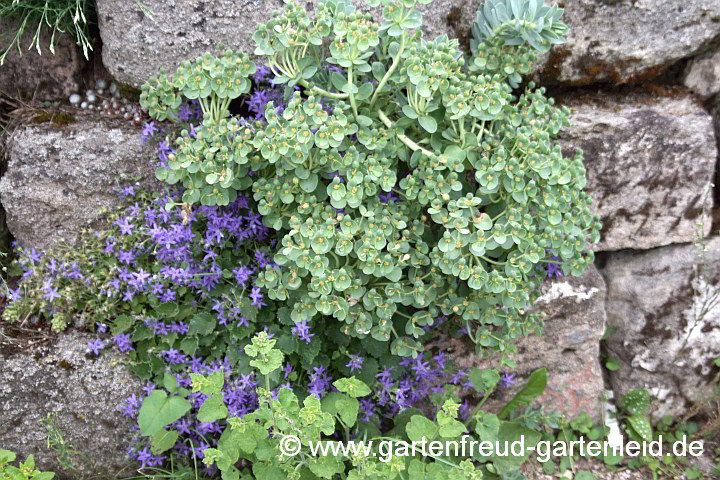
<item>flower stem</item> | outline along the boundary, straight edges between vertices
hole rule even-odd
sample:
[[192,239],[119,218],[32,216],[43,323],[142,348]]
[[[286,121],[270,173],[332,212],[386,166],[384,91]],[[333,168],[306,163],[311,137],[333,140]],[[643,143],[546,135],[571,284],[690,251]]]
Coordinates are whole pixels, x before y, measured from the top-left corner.
[[336,99],[346,99],[350,96],[345,93],[333,93],[316,86],[310,86],[306,80],[302,79],[297,83],[304,87],[309,89],[311,92],[331,98]]
[[[434,159],[438,158],[435,154],[425,149],[417,144],[406,136],[402,134],[397,134],[397,138],[402,142],[409,148],[414,151],[420,151],[429,158]],[[387,128],[392,128],[392,123],[390,120],[382,110],[377,110],[380,120],[385,124]]]
[[369,105],[372,109],[380,93],[380,92],[396,69],[399,63],[399,61],[404,50],[406,41],[406,33],[402,34],[400,46],[391,66],[385,74],[378,85],[375,92],[372,97]]
[[482,255],[478,256],[489,263],[496,265],[504,265],[508,262],[502,262],[494,261]]
[[[354,95],[353,93],[350,93],[349,96],[350,101],[355,117],[359,116],[358,115],[357,107]],[[351,64],[348,68],[348,83],[352,88],[353,84],[353,65]]]

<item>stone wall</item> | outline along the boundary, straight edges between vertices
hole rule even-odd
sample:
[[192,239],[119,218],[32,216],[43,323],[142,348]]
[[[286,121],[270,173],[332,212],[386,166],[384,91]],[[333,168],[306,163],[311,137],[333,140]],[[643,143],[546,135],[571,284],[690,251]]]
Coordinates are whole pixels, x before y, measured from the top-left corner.
[[122,186],[135,183],[141,178],[146,186],[152,177],[149,165],[150,151],[141,140],[136,128],[125,120],[111,120],[94,115],[78,115],[72,123],[62,127],[49,123],[24,127],[15,130],[7,146],[9,160],[7,173],[0,180],[0,195],[7,214],[7,224],[18,243],[45,249],[62,239],[74,243],[83,228],[97,226],[109,209],[120,204]]
[[648,249],[671,244],[692,242],[697,234],[699,219],[704,222],[703,235],[709,235],[711,226],[710,217],[712,198],[703,194],[713,179],[717,154],[712,117],[692,95],[684,92],[666,98],[639,92],[627,95],[601,94],[573,99],[567,102],[573,111],[571,128],[562,133],[562,142],[569,154],[575,148],[583,149],[589,179],[587,189],[592,196],[595,213],[601,216],[603,224],[601,242],[595,246],[595,251],[614,251],[622,249]]
[[620,369],[612,373],[611,380],[614,390],[621,394],[640,385],[651,388],[657,399],[653,413],[659,418],[665,415],[681,416],[691,404],[705,396],[707,383],[712,376],[714,360],[720,356],[720,309],[710,307],[718,293],[717,285],[720,278],[720,238],[716,237],[707,241],[705,253],[700,256],[696,245],[675,245],[642,252],[618,252],[610,256],[604,270],[608,288],[607,315],[609,324],[618,330],[608,338],[608,350],[623,363]]
[[[21,457],[34,453],[39,469],[53,469],[62,478],[85,478],[98,475],[106,479],[128,467],[131,463],[125,456],[126,447],[130,439],[132,422],[121,415],[118,408],[125,399],[142,388],[142,383],[121,365],[121,354],[108,353],[96,358],[87,354],[87,343],[96,337],[88,333],[70,332],[59,337],[55,345],[35,350],[34,354],[4,356],[4,352],[0,352],[0,436],[3,448],[19,452]],[[48,429],[57,434],[56,441],[62,440],[70,456],[69,461],[64,463],[53,457],[48,449]]]
[[[573,29],[569,41],[540,58],[534,79],[551,86],[554,97],[573,108],[572,126],[560,136],[564,150],[584,149],[594,210],[603,218],[603,239],[594,247],[598,255],[597,269],[583,277],[549,281],[541,308],[548,308],[547,336],[521,342],[518,360],[520,380],[534,368],[545,366],[550,369],[550,386],[543,405],[572,415],[586,408],[595,414],[603,388],[614,388],[616,397],[633,388],[648,388],[656,395],[656,415],[682,413],[706,393],[709,380],[718,372],[711,362],[720,355],[720,310],[703,311],[704,300],[715,294],[720,278],[720,238],[712,224],[716,193],[711,186],[716,175],[720,129],[720,3],[716,0],[565,0],[566,18]],[[127,126],[120,127],[91,119],[75,126],[38,125],[21,128],[8,138],[9,166],[0,184],[0,195],[13,236],[31,246],[43,247],[96,221],[95,205],[111,206],[108,189],[122,171],[131,176],[142,171],[144,154],[136,133]],[[220,42],[252,52],[252,27],[282,5],[281,0],[97,0],[103,64],[118,82],[138,86],[162,67],[171,71],[182,60],[194,58]],[[77,76],[84,66],[70,46],[63,59],[30,53],[0,69],[0,84],[34,89],[41,98],[62,98],[78,88]],[[481,0],[437,0],[426,8],[426,37],[442,33],[461,38],[467,46],[470,25]],[[621,361],[621,368],[608,374],[606,383],[599,362],[601,339],[606,326],[615,330],[606,343],[607,353]],[[457,344],[456,355],[467,366],[484,364]],[[64,78],[60,85],[39,81],[45,77]],[[15,442],[7,446],[32,453],[32,448]],[[705,236],[704,255],[694,241]]]

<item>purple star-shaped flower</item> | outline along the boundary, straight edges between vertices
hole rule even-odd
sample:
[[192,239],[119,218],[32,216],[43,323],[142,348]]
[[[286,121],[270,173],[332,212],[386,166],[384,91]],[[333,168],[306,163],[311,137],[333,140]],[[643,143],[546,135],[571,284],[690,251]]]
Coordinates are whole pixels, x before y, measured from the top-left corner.
[[297,336],[301,340],[307,343],[311,343],[311,338],[316,335],[310,333],[310,327],[307,323],[307,321],[302,321],[296,323],[294,327],[291,330],[292,335]]
[[332,379],[325,371],[325,367],[314,367],[314,372],[309,375],[310,379],[308,386],[308,393],[314,395],[318,398],[322,398],[326,394],[330,387]]
[[145,272],[142,268],[137,272],[132,272],[133,279],[128,283],[131,285],[136,287],[140,287],[144,285],[146,280],[151,277],[150,273]]
[[62,297],[58,294],[58,293],[56,288],[51,287],[46,290],[46,293],[42,297],[51,301],[54,299],[58,299]]
[[177,115],[176,113],[175,115],[176,119],[185,122],[189,121],[192,112],[190,108],[187,104],[183,104],[179,107]]
[[258,83],[266,81],[268,77],[272,76],[272,73],[269,67],[263,65],[259,65],[256,69],[256,73],[251,76],[254,82]]
[[107,342],[101,339],[96,339],[88,342],[88,351],[91,351],[94,355],[99,355],[101,350],[105,348],[107,346]]
[[119,218],[113,223],[119,227],[122,235],[131,235],[134,227],[134,225],[130,224],[128,219],[127,217],[121,219]]
[[[561,265],[557,263],[547,263],[547,274],[548,278],[552,278],[554,275],[556,278],[560,278],[564,276],[563,270]],[[552,261],[561,261],[560,257],[553,256],[549,259]]]
[[255,254],[255,259],[258,264],[259,268],[263,268],[270,263],[269,262],[264,252],[256,251]]
[[39,263],[41,261],[42,257],[42,253],[38,252],[37,252],[35,248],[32,248],[31,252],[28,253],[28,256],[31,261],[35,263]]
[[151,393],[155,388],[155,386],[153,382],[151,381],[147,381],[146,385],[142,389],[145,394],[146,395],[150,395]]
[[351,372],[353,372],[357,370],[361,370],[365,359],[359,354],[351,354],[350,356],[350,360],[348,364],[346,364],[346,367],[350,368]]
[[175,349],[171,349],[161,353],[165,359],[165,360],[172,364],[179,364],[188,362],[188,357]]
[[18,288],[13,290],[14,289],[8,288],[10,296],[11,302],[14,302],[18,300],[22,297],[23,291],[22,286],[18,286]]
[[243,266],[232,270],[232,272],[235,276],[235,280],[239,285],[244,287],[247,283],[250,278],[250,276],[253,272],[252,267],[247,266]]
[[381,193],[377,196],[381,202],[386,204],[390,202],[391,200],[397,202],[399,201],[399,198],[394,195],[392,191],[387,193]]
[[115,345],[119,351],[125,353],[133,350],[131,338],[131,334],[124,334],[120,333],[114,337]]
[[515,374],[511,373],[507,373],[502,376],[500,381],[505,388],[508,388],[512,386],[517,384],[517,382],[515,379]]
[[158,130],[156,126],[154,121],[151,121],[144,125],[143,130],[141,136],[143,140],[143,141],[147,142]]
[[263,302],[264,296],[260,291],[260,287],[253,287],[251,292],[248,297],[252,300],[251,305],[255,306],[260,308],[267,305]]

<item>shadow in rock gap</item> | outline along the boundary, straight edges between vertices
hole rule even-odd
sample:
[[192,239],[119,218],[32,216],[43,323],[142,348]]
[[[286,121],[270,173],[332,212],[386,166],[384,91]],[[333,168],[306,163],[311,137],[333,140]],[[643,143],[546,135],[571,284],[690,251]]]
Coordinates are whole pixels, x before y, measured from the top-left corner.
[[[713,179],[714,183],[713,197],[714,203],[714,207],[712,211],[712,231],[716,232],[720,231],[720,152],[719,155],[715,167],[715,171]],[[718,153],[720,150],[720,92],[706,101],[706,107],[710,112],[713,117],[714,128],[716,140],[718,147]]]
[[[7,134],[9,119],[8,114],[14,108],[12,100],[0,92],[0,179],[4,175],[7,168],[7,157],[6,152]],[[6,223],[6,216],[5,211],[2,205],[2,200],[0,197],[0,252],[9,252],[12,239]]]

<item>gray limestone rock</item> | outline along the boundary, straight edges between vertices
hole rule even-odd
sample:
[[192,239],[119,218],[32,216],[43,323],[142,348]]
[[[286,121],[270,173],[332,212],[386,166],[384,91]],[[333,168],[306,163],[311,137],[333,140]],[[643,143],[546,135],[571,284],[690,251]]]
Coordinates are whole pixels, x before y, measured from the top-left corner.
[[709,392],[709,382],[713,374],[713,362],[720,354],[720,238],[706,240],[704,258],[698,255],[703,250],[695,245],[670,246],[643,252],[619,252],[610,254],[603,272],[608,285],[607,304],[608,325],[615,330],[608,340],[609,353],[621,361],[623,367],[609,374],[617,398],[633,388],[648,388],[656,398],[652,411],[654,417],[659,418],[665,415],[681,416],[692,402],[699,400]]
[[707,195],[714,174],[717,151],[711,116],[689,96],[669,97],[654,97],[642,95],[620,96],[597,95],[572,101],[572,126],[560,134],[565,152],[570,153],[579,148],[585,152],[585,163],[588,173],[587,191],[593,196],[593,211],[603,218],[602,241],[593,248],[598,251],[628,248],[647,249],[674,243],[692,242],[698,231],[698,222],[702,221],[705,235],[710,231],[709,213],[712,205],[712,194]]
[[[712,115],[714,127],[716,141],[718,146],[718,152],[719,150],[718,158],[720,158],[720,95],[717,95],[712,99],[708,102],[710,111]],[[717,177],[715,182],[717,185]]]
[[564,20],[572,29],[567,43],[556,47],[545,57],[540,77],[543,83],[556,83],[574,85],[587,85],[595,83],[610,83],[614,84],[637,83],[657,75],[670,65],[681,59],[692,56],[706,48],[711,42],[720,36],[720,3],[715,0],[698,0],[690,2],[679,0],[564,0],[557,3],[565,8]]
[[[120,355],[107,352],[98,357],[86,355],[87,344],[94,336],[75,331],[58,336],[56,344],[45,350],[17,353],[8,357],[0,353],[0,435],[2,447],[16,452],[21,459],[33,453],[39,469],[57,472],[59,478],[86,478],[93,475],[102,478],[115,478],[116,474],[132,465],[126,454],[132,422],[117,409],[131,394],[140,392],[142,385],[120,362]],[[59,460],[48,446],[49,431],[54,444],[63,440],[70,456]]]
[[[516,361],[517,386],[498,389],[497,398],[492,398],[486,404],[490,409],[499,408],[512,398],[533,371],[540,368],[548,368],[548,385],[544,394],[534,402],[546,409],[560,412],[572,417],[585,412],[598,421],[602,418],[601,399],[605,388],[599,358],[600,341],[604,333],[605,321],[605,282],[593,266],[584,276],[562,278],[546,282],[540,298],[533,309],[546,313],[544,334],[540,336],[528,336],[517,341],[517,353],[511,357]],[[473,367],[506,369],[499,364],[498,358],[480,359],[474,353],[474,346],[466,339],[451,339],[438,342],[438,347],[450,346],[453,350],[450,356],[455,364],[466,368]]]
[[[619,84],[639,81],[656,75],[672,63],[701,51],[720,35],[720,4],[714,0],[703,0],[692,2],[653,0],[575,0],[557,2],[566,9],[565,21],[571,26],[571,35],[567,44],[555,47],[549,55],[544,55],[539,65],[542,82],[584,85],[600,82]],[[138,86],[162,67],[171,72],[182,60],[191,60],[220,43],[250,52],[255,48],[252,39],[256,24],[267,21],[273,10],[282,8],[281,0],[196,0],[181,2],[177,0],[133,2],[121,0],[98,0],[100,33],[103,41],[103,61],[110,72],[121,82]],[[459,38],[465,47],[469,46],[470,26],[482,1],[437,0],[429,5],[419,6],[425,15],[424,31],[428,39],[444,33]],[[368,9],[377,19],[381,18],[380,9]],[[305,0],[300,3],[312,10],[313,0]]]
[[[281,10],[284,5],[282,0],[145,0],[141,2],[122,0],[98,0],[97,4],[100,32],[103,42],[103,62],[111,74],[121,82],[138,87],[152,75],[157,75],[160,67],[171,73],[183,60],[193,60],[207,51],[213,51],[218,43],[252,53],[255,47],[252,37],[257,24],[267,22],[273,10]],[[424,36],[431,39],[445,32],[452,37],[461,37],[462,43],[469,49],[470,26],[476,10],[482,2],[478,0],[468,2],[457,0],[443,1],[437,0],[431,4],[418,7],[424,14]],[[382,19],[381,8],[370,9],[359,1],[354,2],[365,11],[370,11],[378,21]],[[314,1],[304,0],[300,2],[312,13]]]
[[119,186],[136,183],[138,178],[147,184],[153,175],[149,167],[151,152],[141,140],[138,130],[127,121],[105,118],[98,115],[78,115],[76,122],[61,127],[50,123],[21,127],[13,133],[8,142],[9,161],[7,171],[0,181],[0,199],[7,215],[8,228],[21,245],[45,249],[63,238],[71,243],[75,241],[83,228],[97,226],[105,210],[120,205]]
[[683,81],[684,85],[694,92],[703,97],[710,97],[720,92],[720,48],[715,48],[692,60],[687,67]]

